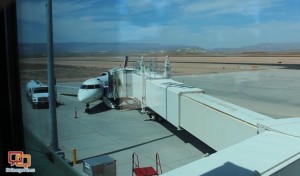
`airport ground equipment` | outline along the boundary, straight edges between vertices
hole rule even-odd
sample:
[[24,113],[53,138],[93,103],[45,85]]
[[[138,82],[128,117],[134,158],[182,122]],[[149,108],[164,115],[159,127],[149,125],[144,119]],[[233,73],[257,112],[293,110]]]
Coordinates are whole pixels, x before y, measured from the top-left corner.
[[138,155],[134,152],[132,155],[132,176],[155,176],[159,175],[159,170],[157,169],[160,169],[160,173],[162,174],[161,164],[160,162],[160,158],[158,153],[156,153],[156,170],[151,166],[144,167],[140,167]]
[[48,106],[49,103],[48,98],[49,97],[48,86],[37,80],[30,80],[26,85],[25,87],[25,91],[28,99],[31,104],[33,109],[38,108],[42,105],[47,106]]
[[90,176],[116,176],[116,160],[106,155],[101,155],[103,156],[99,156],[83,160],[83,171]]

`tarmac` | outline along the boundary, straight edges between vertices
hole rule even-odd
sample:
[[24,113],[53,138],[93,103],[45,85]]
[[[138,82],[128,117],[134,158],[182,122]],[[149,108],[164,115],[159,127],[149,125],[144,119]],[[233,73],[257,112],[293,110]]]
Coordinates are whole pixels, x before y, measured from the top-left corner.
[[[195,137],[183,130],[178,131],[174,126],[167,122],[159,123],[150,119],[148,115],[142,114],[136,109],[132,110],[128,109],[109,109],[100,101],[91,104],[92,110],[90,114],[84,113],[85,104],[78,102],[76,95],[78,90],[67,87],[79,87],[81,82],[75,82],[71,83],[57,83],[65,87],[57,87],[57,98],[60,103],[56,109],[59,147],[65,154],[66,160],[72,160],[72,149],[76,149],[77,157],[77,164],[72,167],[82,175],[88,175],[83,170],[82,160],[97,156],[106,155],[116,160],[117,175],[132,175],[132,153],[138,153],[140,167],[151,166],[155,168],[155,156],[157,152],[160,156],[160,160],[162,165],[162,172],[164,173],[199,159],[203,157],[206,153],[213,153],[214,151]],[[229,73],[201,75],[177,76],[172,79],[203,89],[205,93],[240,106],[274,118],[279,118],[300,117],[300,96],[299,92],[300,84],[300,70],[275,69],[268,70],[250,71]],[[22,106],[24,125],[28,128],[32,130],[45,145],[50,145],[50,141],[51,137],[49,112],[47,108],[43,109],[32,109],[24,94],[22,98]],[[32,160],[33,167],[37,165],[39,161]]]
[[[201,158],[206,153],[212,153],[216,152],[190,134],[183,130],[179,130],[167,122],[159,123],[151,120],[147,114],[142,114],[137,110],[122,109],[120,110],[106,108],[104,104],[100,101],[90,104],[91,110],[90,114],[84,113],[85,104],[79,103],[76,96],[77,90],[64,87],[57,87],[57,99],[61,104],[56,108],[57,118],[58,138],[59,148],[65,153],[65,157],[68,161],[72,161],[72,150],[76,148],[77,160],[77,164],[72,167],[82,175],[87,175],[83,170],[83,160],[97,156],[106,155],[116,160],[116,169],[117,175],[132,175],[132,155],[134,152],[138,155],[140,167],[152,166],[155,169],[155,158],[157,152],[159,154],[161,163],[162,173],[164,173]],[[49,113],[47,108],[36,109],[32,109],[30,103],[26,100],[24,95],[22,100],[24,124],[28,128],[46,145],[50,145],[51,138]],[[35,167],[37,175],[46,173],[39,171],[38,167],[41,161],[32,160],[32,167]],[[79,87],[81,83],[62,83],[59,85],[74,87]]]

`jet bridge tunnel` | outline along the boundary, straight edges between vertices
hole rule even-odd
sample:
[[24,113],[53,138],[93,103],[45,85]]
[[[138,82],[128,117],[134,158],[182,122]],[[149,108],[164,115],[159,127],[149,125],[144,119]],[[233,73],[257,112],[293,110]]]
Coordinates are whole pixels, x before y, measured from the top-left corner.
[[133,91],[133,96],[143,103],[162,117],[179,129],[182,128],[184,129],[217,151],[221,150],[232,145],[254,136],[258,134],[258,129],[257,124],[261,123],[266,120],[271,120],[271,118],[232,104],[205,94],[203,90],[180,83],[170,79],[145,79],[145,85],[142,85],[143,79],[140,75],[133,74],[132,77],[133,87],[145,86],[141,90],[146,90],[143,97],[143,91]]
[[[186,85],[182,83],[170,79],[170,74],[166,73],[158,75],[145,67],[142,60],[140,65],[141,69],[128,71],[128,69],[115,70],[115,78],[118,79],[118,85],[115,89],[119,97],[133,97],[141,102],[141,108],[148,107],[169,122],[179,129],[184,129],[218,152],[210,156],[210,162],[215,163],[211,166],[220,167],[215,161],[224,162],[217,158],[224,154],[224,161],[233,161],[229,159],[237,157],[228,157],[235,155],[234,147],[238,148],[237,154],[244,155],[254,159],[256,155],[259,158],[263,157],[267,152],[262,151],[268,147],[273,148],[272,143],[264,143],[263,138],[267,141],[273,138],[281,138],[282,134],[286,135],[287,141],[292,140],[292,143],[296,145],[296,149],[290,150],[288,154],[275,158],[276,162],[262,167],[258,167],[259,163],[254,163],[257,161],[249,160],[248,164],[252,166],[250,171],[252,172],[254,168],[258,168],[258,173],[266,173],[270,174],[270,168],[273,168],[273,173],[278,172],[280,168],[274,169],[279,164],[289,161],[292,157],[295,164],[299,166],[300,150],[300,120],[292,122],[294,124],[293,129],[298,129],[298,133],[291,135],[293,139],[289,139],[292,129],[284,133],[279,130],[275,130],[269,125],[282,122],[272,118],[233,104],[229,103],[206,94],[204,90]],[[282,148],[278,147],[284,145],[281,140],[276,140],[272,142],[277,145],[275,149],[284,153]],[[247,153],[247,147],[251,145],[257,150],[252,150]],[[240,161],[233,164],[243,164],[248,166],[247,163]],[[171,175],[181,175],[174,171]],[[244,145],[247,141],[250,140],[250,144]],[[171,70],[165,67],[165,72]],[[185,170],[185,166],[183,166],[180,171]],[[203,173],[205,168],[197,173]]]

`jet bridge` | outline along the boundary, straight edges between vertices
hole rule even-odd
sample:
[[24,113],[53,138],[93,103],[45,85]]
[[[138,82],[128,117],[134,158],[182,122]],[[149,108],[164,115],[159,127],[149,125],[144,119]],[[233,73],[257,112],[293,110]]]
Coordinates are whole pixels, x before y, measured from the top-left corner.
[[[271,120],[272,118],[263,115],[213,97],[207,94],[201,89],[190,86],[184,84],[165,77],[162,75],[169,75],[168,73],[162,74],[159,78],[158,76],[154,77],[144,70],[150,70],[152,69],[142,68],[137,72],[132,74],[132,83],[135,88],[132,92],[134,97],[140,101],[143,107],[147,107],[156,113],[179,129],[182,128],[195,136],[217,151],[221,150],[232,145],[254,136],[258,134],[258,129],[257,124],[267,120]],[[170,70],[165,69],[165,73]]]
[[179,129],[184,129],[217,151],[215,154],[174,170],[163,175],[181,175],[184,173],[189,173],[189,175],[209,175],[214,174],[237,175],[233,173],[241,172],[241,175],[279,175],[283,173],[287,175],[295,175],[295,169],[299,174],[300,156],[300,118],[295,120],[289,119],[285,121],[275,119],[224,101],[208,95],[202,90],[170,79],[171,70],[169,61],[167,57],[162,74],[155,73],[151,68],[146,67],[143,58],[139,63],[137,68],[130,72],[130,77],[126,77],[127,80],[126,87],[132,88],[132,96],[141,102],[141,109],[149,108],[156,113]]

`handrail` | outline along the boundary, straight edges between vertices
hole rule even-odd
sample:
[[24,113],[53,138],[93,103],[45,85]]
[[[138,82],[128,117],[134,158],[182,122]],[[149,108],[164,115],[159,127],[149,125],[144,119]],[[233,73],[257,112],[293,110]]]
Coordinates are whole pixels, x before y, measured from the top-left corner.
[[158,153],[156,153],[156,170],[158,173],[158,165],[160,169],[160,173],[162,174],[162,170],[161,165],[160,158]]
[[[132,155],[132,176],[135,176],[133,175],[134,171],[134,170],[136,167],[139,168],[139,162],[138,155],[134,152]],[[138,162],[135,162],[135,158],[137,161]]]
[[[134,176],[134,173],[137,174],[136,172],[138,172],[138,175],[143,174],[143,171],[139,170],[140,169],[147,169],[145,168],[149,169],[150,167],[143,168],[140,168],[139,164],[139,160],[138,155],[134,152],[132,155],[132,176]],[[155,175],[158,175],[159,173],[158,169],[160,170],[160,174],[162,174],[162,169],[159,155],[160,154],[156,153],[156,166]],[[152,167],[153,171],[152,173],[152,170],[151,173],[154,174],[154,169],[152,166],[151,169]],[[135,169],[138,168],[138,170]]]

